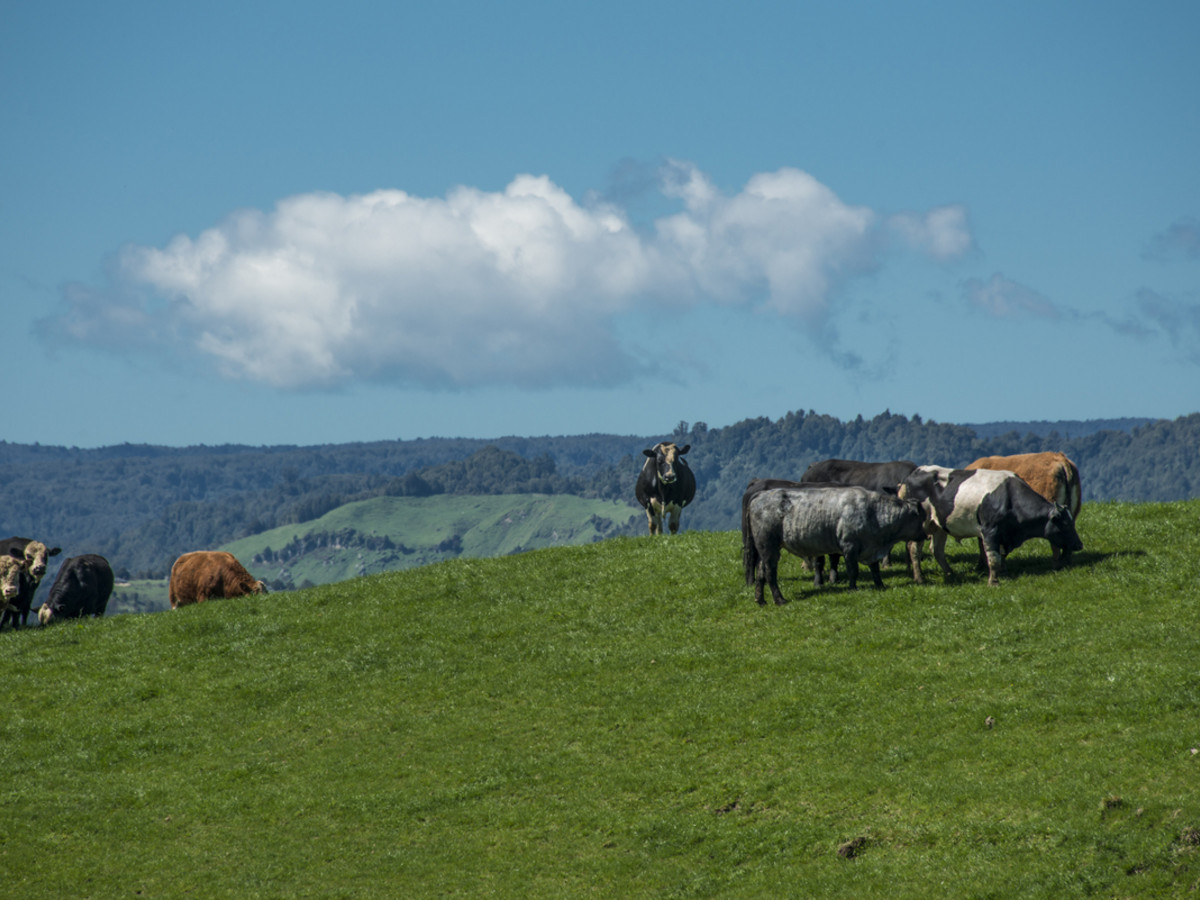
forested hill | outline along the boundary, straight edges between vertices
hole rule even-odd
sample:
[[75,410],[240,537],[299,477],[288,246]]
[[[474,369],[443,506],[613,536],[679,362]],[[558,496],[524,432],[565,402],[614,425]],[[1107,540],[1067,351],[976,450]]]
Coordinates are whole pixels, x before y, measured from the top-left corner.
[[688,457],[699,483],[698,499],[683,515],[684,529],[736,529],[741,491],[753,476],[797,478],[812,461],[833,457],[870,460],[897,459],[961,466],[980,456],[1058,449],[1067,453],[1081,468],[1085,499],[1168,500],[1200,496],[1200,412],[1171,421],[1112,420],[1101,427],[1079,422],[1037,423],[982,437],[975,427],[939,423],[887,413],[843,422],[831,416],[797,410],[779,419],[753,418],[720,429],[680,421],[670,434],[650,436],[591,435],[483,440],[441,438],[339,445],[254,447],[234,446],[172,448],[127,444],[90,450],[0,442],[0,535],[35,536],[63,547],[67,555],[98,551],[112,560],[119,574],[161,578],[180,552],[216,546],[281,525],[309,521],[344,503],[379,496],[526,493],[567,494],[631,502],[642,449],[666,437],[693,445]]

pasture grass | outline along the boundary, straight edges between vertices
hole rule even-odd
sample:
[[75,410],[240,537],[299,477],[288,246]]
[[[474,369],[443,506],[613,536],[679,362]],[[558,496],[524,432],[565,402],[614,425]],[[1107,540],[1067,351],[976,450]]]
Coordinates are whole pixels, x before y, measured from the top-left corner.
[[947,584],[926,559],[927,585],[912,586],[901,564],[885,570],[886,590],[813,589],[794,558],[781,566],[787,607],[756,607],[741,572],[736,532],[616,539],[495,559],[464,559],[294,592],[0,634],[6,701],[0,709],[1,894],[25,897],[760,897],[1159,897],[1200,890],[1200,588],[1200,501],[1166,504],[1090,504],[1079,520],[1085,547],[1071,568],[1052,572],[1044,541],[1015,552],[999,588],[974,571],[974,543],[949,548],[958,578]]

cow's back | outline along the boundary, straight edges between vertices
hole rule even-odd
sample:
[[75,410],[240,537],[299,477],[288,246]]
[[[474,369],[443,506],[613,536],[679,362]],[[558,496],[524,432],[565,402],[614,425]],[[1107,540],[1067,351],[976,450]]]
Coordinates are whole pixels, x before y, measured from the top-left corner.
[[1007,470],[1013,472],[1045,499],[1064,506],[1077,518],[1081,508],[1081,484],[1077,466],[1063,453],[1056,451],[1047,452],[985,457],[968,464],[967,469]]

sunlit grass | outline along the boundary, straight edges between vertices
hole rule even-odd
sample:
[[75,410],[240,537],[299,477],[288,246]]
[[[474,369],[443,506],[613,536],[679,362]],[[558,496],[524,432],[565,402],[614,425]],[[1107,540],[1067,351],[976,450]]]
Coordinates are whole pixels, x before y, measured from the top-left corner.
[[983,897],[1164,896],[1200,886],[1200,635],[1198,502],[1158,505],[1092,504],[1080,519],[1086,549],[1069,570],[1051,571],[1044,541],[1020,549],[996,589],[974,570],[974,544],[950,547],[957,580],[947,585],[927,559],[927,585],[914,587],[899,564],[886,571],[887,590],[813,589],[795,559],[784,560],[782,585],[790,605],[760,609],[743,583],[736,533],[687,533],[674,538],[625,538],[498,559],[463,560],[290,593],[0,635],[7,699],[0,712],[2,884],[12,896],[642,896]]

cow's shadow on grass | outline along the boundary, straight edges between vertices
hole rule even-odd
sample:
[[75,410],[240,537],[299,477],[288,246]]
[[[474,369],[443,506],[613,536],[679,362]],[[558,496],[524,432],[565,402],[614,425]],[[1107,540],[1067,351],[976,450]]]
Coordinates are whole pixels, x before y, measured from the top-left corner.
[[[1029,548],[1024,545],[1007,558],[1000,576],[1001,583],[1091,568],[1110,559],[1145,557],[1144,550],[1123,550],[1104,552],[1083,550],[1073,554],[1070,562],[1055,570],[1048,546]],[[973,541],[956,546],[947,545],[946,557],[953,575],[945,576],[931,553],[924,549],[921,558],[921,567],[925,585],[986,584],[988,577],[986,566],[980,569],[978,552]],[[783,556],[780,562],[778,580],[782,592],[789,601],[820,592],[849,593],[849,581],[844,562],[839,564],[836,581],[817,588],[813,586],[813,574],[795,557]],[[914,585],[907,556],[894,551],[889,565],[880,568],[885,587],[902,587]],[[875,589],[869,567],[860,563],[856,585],[859,591],[870,591]]]

